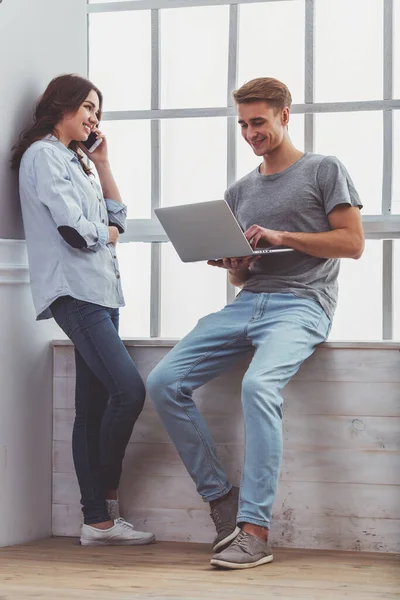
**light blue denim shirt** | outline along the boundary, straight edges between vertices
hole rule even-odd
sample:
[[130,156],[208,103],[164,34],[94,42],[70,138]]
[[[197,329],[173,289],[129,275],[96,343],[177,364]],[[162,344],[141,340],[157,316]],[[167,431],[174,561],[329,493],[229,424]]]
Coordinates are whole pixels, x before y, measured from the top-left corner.
[[65,295],[110,308],[116,308],[124,305],[119,269],[115,246],[108,242],[108,224],[116,225],[121,233],[125,230],[126,206],[111,199],[104,199],[100,185],[94,179],[85,174],[75,153],[67,148],[53,136],[47,136],[42,140],[35,142],[27,149],[22,158],[19,175],[20,197],[28,254],[32,294],[38,320],[52,318],[49,307],[54,300]]

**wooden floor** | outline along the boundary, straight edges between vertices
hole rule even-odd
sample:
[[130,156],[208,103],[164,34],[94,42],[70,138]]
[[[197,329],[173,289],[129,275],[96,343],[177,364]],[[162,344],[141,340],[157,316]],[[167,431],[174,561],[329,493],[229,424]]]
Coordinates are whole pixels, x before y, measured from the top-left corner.
[[256,599],[303,600],[363,600],[400,599],[400,556],[392,554],[282,549],[274,551],[275,561],[271,564],[243,571],[219,571],[209,566],[210,550],[208,545],[161,542],[147,547],[84,548],[78,545],[75,538],[55,538],[34,543],[0,549],[0,600],[24,600],[32,598],[47,600],[81,599],[112,600],[166,599],[171,600],[251,600]]

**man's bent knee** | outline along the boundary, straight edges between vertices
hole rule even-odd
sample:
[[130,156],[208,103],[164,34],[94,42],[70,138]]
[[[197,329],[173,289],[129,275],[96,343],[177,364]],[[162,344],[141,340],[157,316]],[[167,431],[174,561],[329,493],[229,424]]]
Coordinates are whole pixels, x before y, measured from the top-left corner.
[[167,366],[161,362],[150,373],[147,380],[147,390],[151,399],[156,406],[161,403],[162,403],[171,387],[175,383]]

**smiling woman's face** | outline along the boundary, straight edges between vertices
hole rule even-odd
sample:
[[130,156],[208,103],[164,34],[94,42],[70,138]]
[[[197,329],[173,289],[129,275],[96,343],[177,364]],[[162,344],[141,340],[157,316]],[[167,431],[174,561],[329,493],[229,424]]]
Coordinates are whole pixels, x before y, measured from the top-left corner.
[[86,141],[91,131],[99,123],[97,116],[99,109],[99,97],[95,91],[91,90],[84,102],[80,106],[76,112],[65,114],[61,121],[57,125],[55,129],[61,142],[68,146],[71,141]]

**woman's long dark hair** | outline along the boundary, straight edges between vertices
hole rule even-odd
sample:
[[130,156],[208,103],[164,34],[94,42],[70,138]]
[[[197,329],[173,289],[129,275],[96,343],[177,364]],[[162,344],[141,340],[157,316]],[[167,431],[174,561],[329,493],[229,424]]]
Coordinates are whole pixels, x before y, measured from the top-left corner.
[[[21,133],[18,143],[13,148],[13,154],[11,162],[12,169],[18,169],[23,155],[30,145],[50,134],[56,135],[55,128],[65,114],[76,112],[92,90],[96,92],[99,98],[99,110],[96,117],[100,120],[101,116],[103,98],[101,92],[88,80],[75,74],[67,74],[56,77],[52,80],[38,101],[35,109],[33,125]],[[83,160],[84,155],[79,151],[77,141],[72,141],[68,147],[76,152],[85,173],[90,174],[90,170]]]

